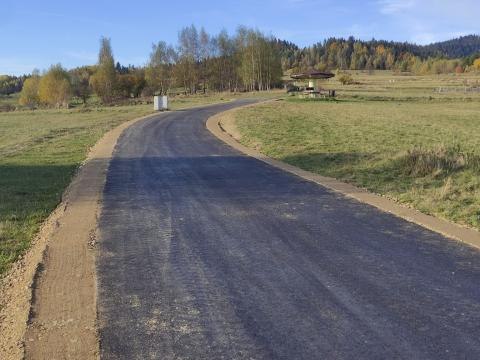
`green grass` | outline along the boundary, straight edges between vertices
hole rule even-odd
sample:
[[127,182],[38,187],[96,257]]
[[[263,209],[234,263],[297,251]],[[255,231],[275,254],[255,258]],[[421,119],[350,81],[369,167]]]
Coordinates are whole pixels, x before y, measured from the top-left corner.
[[57,111],[49,110],[0,113],[0,274],[4,273],[11,263],[17,259],[29,246],[40,225],[61,200],[61,196],[78,166],[84,159],[89,149],[104,133],[125,121],[150,113],[151,106],[134,106],[128,107],[90,109],[89,111],[69,110]]
[[[236,113],[237,125],[245,145],[258,148],[265,154],[311,171],[340,179],[391,197],[402,203],[409,204],[426,213],[431,214],[480,229],[480,98],[478,94],[469,95],[470,98],[435,95],[432,100],[428,98],[439,81],[434,77],[425,78],[422,84],[417,78],[414,89],[402,85],[387,92],[393,100],[378,101],[377,84],[378,76],[362,78],[364,84],[361,89],[337,87],[340,95],[338,101],[304,101],[293,98],[286,101],[264,104],[258,107],[242,109]],[[373,95],[368,95],[369,85],[369,80]]]

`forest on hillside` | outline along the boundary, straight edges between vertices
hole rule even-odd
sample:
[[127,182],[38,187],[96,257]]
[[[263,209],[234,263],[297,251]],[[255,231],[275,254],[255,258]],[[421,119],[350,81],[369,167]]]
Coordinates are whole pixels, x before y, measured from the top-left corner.
[[346,70],[392,70],[405,72],[410,71],[418,74],[460,72],[468,71],[476,59],[480,57],[480,36],[471,35],[443,42],[422,46],[406,42],[402,43],[389,41],[377,40],[363,41],[351,37],[347,39],[339,38],[331,38],[308,47],[300,48],[293,43],[280,40],[276,40],[282,62],[282,66],[284,70],[292,69],[301,70],[314,67],[320,70],[333,70],[337,69]]

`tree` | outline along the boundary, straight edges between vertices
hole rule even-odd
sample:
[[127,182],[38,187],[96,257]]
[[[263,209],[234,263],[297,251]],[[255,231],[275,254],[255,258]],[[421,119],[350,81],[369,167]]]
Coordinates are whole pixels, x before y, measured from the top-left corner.
[[211,54],[211,50],[212,42],[208,33],[207,34],[203,26],[200,31],[199,40],[199,47],[200,69],[200,76],[202,81],[203,93],[206,94],[206,87],[208,72],[208,65]]
[[23,85],[22,91],[21,91],[19,99],[19,104],[25,106],[32,108],[39,104],[39,97],[38,92],[39,88],[40,78],[38,75],[34,75],[31,77],[26,79]]
[[116,75],[114,58],[113,56],[110,39],[102,37],[100,41],[100,47],[97,71],[91,78],[90,84],[95,92],[101,99],[105,103],[111,103],[115,96],[114,92],[116,83]]
[[142,93],[146,86],[145,70],[140,68],[141,69],[135,69],[133,70],[131,75],[133,76],[133,83],[132,94],[134,98],[138,98]]
[[173,67],[176,60],[176,54],[174,48],[168,45],[165,42],[161,41],[152,45],[152,51],[150,55],[150,60],[145,70],[145,79],[150,89],[153,94],[166,95],[168,92],[173,82]]
[[197,30],[195,26],[191,25],[192,26],[183,28],[179,33],[178,44],[179,42],[178,51],[179,58],[177,64],[177,71],[186,93],[188,92],[192,94],[196,92],[198,79],[198,66],[200,58],[199,51],[199,39]]
[[91,67],[87,66],[83,66],[78,68],[77,68],[70,71],[70,75],[72,87],[72,91],[73,95],[81,99],[82,99],[83,104],[86,104],[88,98],[91,94],[92,90],[90,84],[90,79],[94,71]]
[[48,105],[57,107],[58,108],[62,106],[68,107],[68,103],[71,97],[71,85],[69,76],[66,70],[59,64],[52,65],[48,72],[43,76],[41,78],[39,83],[38,92],[40,103],[44,103]]
[[27,76],[20,76],[20,77],[4,75],[0,75],[0,95],[8,95],[19,92],[22,90],[23,82],[25,81],[26,77]]
[[475,71],[480,71],[480,58],[479,58],[475,60],[474,61],[472,66]]
[[270,90],[274,85],[280,81],[282,75],[281,60],[276,48],[274,39],[266,37],[258,31],[240,27],[237,32],[237,36],[236,40],[237,46],[237,53],[240,59],[239,64],[239,73],[244,85],[244,88],[249,91],[260,90]]
[[128,74],[119,74],[117,75],[116,84],[116,94],[123,98],[129,98],[132,96],[134,87],[135,87],[135,83],[136,79],[135,79],[134,75],[130,74],[126,73]]
[[229,36],[226,30],[222,30],[217,37],[212,40],[212,52],[216,54],[216,59],[212,63],[212,70],[211,77],[212,86],[218,90],[223,91],[227,90],[232,91],[237,91],[239,81],[238,72],[238,59],[235,41]]

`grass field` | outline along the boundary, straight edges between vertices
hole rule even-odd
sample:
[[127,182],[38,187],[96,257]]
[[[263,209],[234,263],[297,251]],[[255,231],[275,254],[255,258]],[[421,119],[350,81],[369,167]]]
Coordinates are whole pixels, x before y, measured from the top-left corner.
[[89,149],[105,132],[125,121],[147,114],[152,111],[150,106],[137,106],[133,107],[98,109],[86,112],[74,111],[50,111],[18,112],[0,113],[0,274],[6,270],[9,264],[26,250],[42,222],[56,206],[60,202],[62,193],[70,181],[76,169],[84,159]]
[[471,88],[480,87],[480,73],[450,74],[431,76],[398,75],[389,71],[376,71],[371,73],[364,71],[349,71],[354,81],[358,84],[353,85],[343,86],[338,82],[336,77],[324,82],[318,83],[322,87],[329,88],[338,90],[340,98],[345,99],[351,99],[377,101],[387,101],[391,100],[408,101],[417,101],[426,100],[430,101],[439,100],[469,100],[480,99],[480,89],[472,92]]
[[[176,110],[195,106],[199,106],[229,101],[237,99],[257,97],[262,98],[267,98],[278,97],[281,92],[283,91],[276,90],[268,92],[244,93],[212,93],[192,95],[181,95],[169,96],[169,108],[172,110]],[[18,104],[19,94],[5,95],[0,95],[0,113],[15,110],[29,110],[26,106],[22,106]],[[86,108],[94,109],[102,106],[99,99],[93,95],[87,100]],[[137,105],[141,103],[146,104],[145,98],[140,99],[127,99],[117,106]],[[85,108],[79,99],[74,98],[70,103],[72,109]],[[148,99],[152,102],[151,106],[153,109],[153,98]]]
[[342,86],[335,82],[330,82],[325,87],[336,88],[339,93],[338,101],[311,101],[288,97],[284,101],[264,104],[259,107],[242,109],[235,114],[244,145],[258,148],[266,154],[311,171],[340,179],[388,196],[428,213],[480,229],[480,94],[460,91],[438,93],[435,89],[442,87],[458,88],[467,81],[472,84],[478,83],[479,77],[454,75],[421,77],[395,76],[389,73],[372,75],[361,74],[355,77],[360,84],[349,86]]
[[[0,275],[27,249],[41,224],[61,200],[61,196],[79,165],[84,159],[89,149],[107,131],[124,122],[152,112],[153,105],[138,105],[134,106],[102,107],[80,107],[68,110],[45,110],[0,112]],[[213,94],[174,98],[169,104],[173,110],[227,101],[237,98],[248,97],[253,95]],[[0,102],[14,103],[17,96],[0,98]],[[276,96],[272,93],[261,96]]]
[[0,112],[13,110],[14,109],[18,106],[18,102],[19,94],[14,94],[10,95],[0,95]]

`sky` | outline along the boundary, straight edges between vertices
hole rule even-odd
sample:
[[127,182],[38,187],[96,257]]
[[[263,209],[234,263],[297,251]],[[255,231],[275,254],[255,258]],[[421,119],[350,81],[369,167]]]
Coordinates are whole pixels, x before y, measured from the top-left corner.
[[186,0],[169,1],[155,0],[116,1],[108,0],[83,0],[79,1],[57,0],[0,0],[0,74],[18,75],[31,72],[34,68],[45,71],[51,64],[61,63],[66,68],[96,63],[100,37],[105,36],[111,38],[115,59],[123,64],[145,65],[153,43],[162,40],[175,45],[179,30],[183,27],[194,24],[199,28],[203,26],[209,33],[215,34],[224,29],[233,34],[239,25],[256,28],[267,34],[305,46],[321,41],[329,37],[347,37],[351,35],[366,40],[373,38],[427,44],[469,34],[480,34],[480,0],[257,0],[206,0],[202,1]]

